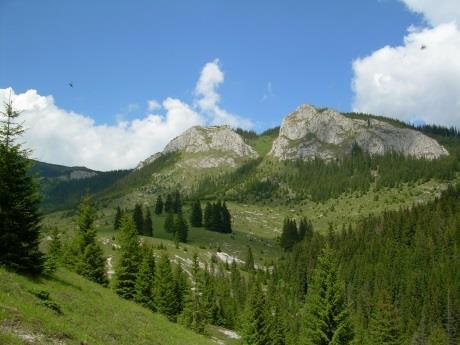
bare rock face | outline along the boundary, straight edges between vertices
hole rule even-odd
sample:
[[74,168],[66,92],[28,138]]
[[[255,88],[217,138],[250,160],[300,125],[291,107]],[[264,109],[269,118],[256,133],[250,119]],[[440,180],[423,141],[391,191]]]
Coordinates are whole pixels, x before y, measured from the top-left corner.
[[227,126],[218,126],[206,127],[194,126],[189,129],[168,143],[162,153],[157,153],[140,163],[137,168],[138,169],[154,161],[163,154],[175,152],[181,152],[186,154],[186,158],[177,163],[180,167],[203,168],[214,168],[224,165],[234,167],[238,166],[238,161],[243,160],[257,158],[258,154],[254,151],[252,147],[246,144],[241,136]]
[[274,142],[269,154],[281,160],[298,159],[312,159],[316,157],[327,160],[337,158],[351,152],[353,145],[357,144],[364,150],[373,155],[391,152],[398,152],[408,156],[413,156],[419,158],[434,159],[448,154],[447,150],[435,140],[415,130],[393,126],[385,122],[372,119],[368,121],[349,118],[331,109],[317,109],[309,105],[303,105],[284,118],[280,130],[279,136]]

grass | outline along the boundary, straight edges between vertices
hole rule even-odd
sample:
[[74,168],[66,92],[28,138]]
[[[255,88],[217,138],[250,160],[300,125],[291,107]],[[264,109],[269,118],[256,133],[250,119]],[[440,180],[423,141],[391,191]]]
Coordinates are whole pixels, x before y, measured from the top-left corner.
[[[60,269],[53,278],[36,280],[9,272],[0,267],[0,344],[79,344],[83,342],[93,345],[124,344],[128,345],[155,344],[173,345],[194,344],[198,345],[215,344],[212,340],[197,334],[179,325],[170,322],[164,317],[134,303],[122,299],[110,290],[88,281],[66,270]],[[57,304],[61,312],[57,312],[49,307]],[[40,299],[37,295],[42,297],[49,293],[49,300]]]

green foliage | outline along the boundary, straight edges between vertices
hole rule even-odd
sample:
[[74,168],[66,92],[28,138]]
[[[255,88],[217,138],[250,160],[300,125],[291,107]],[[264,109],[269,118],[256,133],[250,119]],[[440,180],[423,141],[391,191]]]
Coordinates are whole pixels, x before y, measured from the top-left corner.
[[161,196],[160,194],[157,198],[155,205],[155,214],[158,215],[162,214],[163,212],[164,204]]
[[136,279],[135,286],[135,293],[134,300],[139,303],[150,309],[155,310],[154,299],[154,292],[155,270],[155,259],[151,248],[144,247],[142,254],[142,259]]
[[76,237],[72,244],[73,248],[72,251],[73,261],[72,265],[76,272],[88,279],[105,286],[109,283],[105,271],[105,258],[102,249],[96,240],[96,231],[94,227],[94,223],[96,216],[93,206],[91,196],[88,195],[83,198],[79,208],[78,229]]
[[39,249],[40,223],[41,219],[38,209],[40,200],[34,179],[28,175],[29,163],[27,156],[27,152],[23,150],[19,144],[15,144],[17,137],[23,133],[22,125],[15,123],[20,113],[13,109],[12,102],[4,104],[4,110],[0,112],[0,244],[0,264],[4,265],[18,271],[34,274],[42,273],[44,261],[43,255]]
[[247,246],[247,251],[245,263],[245,267],[246,271],[251,272],[253,272],[255,268],[254,259],[251,247],[249,246]]
[[242,323],[242,330],[244,343],[248,345],[265,345],[271,343],[269,325],[270,327],[268,311],[266,307],[266,300],[263,292],[260,286],[254,284],[247,301]]
[[172,213],[167,213],[164,223],[164,228],[167,233],[174,233],[174,217]]
[[190,222],[191,226],[196,227],[202,227],[203,223],[203,215],[200,201],[198,200],[197,200],[193,202],[190,215]]
[[331,248],[325,248],[321,256],[319,257],[318,266],[313,277],[310,289],[309,289],[305,306],[305,339],[307,344],[316,345],[341,345],[350,344],[353,338],[353,330],[346,302],[342,285],[338,275],[338,267],[336,254]]
[[143,230],[144,220],[142,207],[140,204],[136,204],[134,208],[132,216],[135,227],[138,234],[141,235],[143,234]]
[[185,243],[187,242],[188,234],[188,225],[182,214],[183,213],[179,213],[176,218],[174,222],[174,226],[173,227],[175,236],[179,242]]
[[224,233],[232,233],[231,217],[230,213],[225,203],[219,201],[215,203],[207,203],[206,206],[204,216],[204,226],[209,230]]
[[147,209],[144,220],[143,221],[143,235],[146,236],[152,237],[153,235],[153,225],[150,211],[151,210]]
[[126,299],[133,299],[136,294],[136,282],[140,264],[142,257],[140,253],[139,241],[133,220],[127,216],[123,216],[117,238],[120,246],[119,259],[115,269],[115,282],[114,286],[117,294]]
[[286,250],[291,250],[295,243],[299,241],[299,235],[297,231],[297,225],[295,219],[285,218],[285,219],[283,223],[282,235],[281,233],[280,243],[281,247]]
[[120,207],[118,206],[116,209],[116,211],[114,219],[114,230],[118,230],[120,226],[121,222],[122,212]]
[[57,227],[52,227],[50,234],[51,240],[49,244],[44,268],[46,273],[52,273],[56,270],[58,265],[61,261],[62,257],[62,246],[60,238],[60,234]]
[[156,310],[167,316],[169,320],[174,321],[176,320],[178,310],[176,297],[175,284],[174,278],[169,259],[167,255],[163,254],[160,258],[156,267],[155,273],[154,292]]

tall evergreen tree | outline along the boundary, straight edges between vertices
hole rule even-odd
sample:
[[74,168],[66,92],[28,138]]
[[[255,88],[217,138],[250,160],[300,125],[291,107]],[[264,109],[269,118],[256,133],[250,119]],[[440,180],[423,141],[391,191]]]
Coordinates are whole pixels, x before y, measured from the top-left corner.
[[297,227],[296,223],[294,219],[286,218],[285,219],[283,223],[283,227],[280,242],[281,247],[286,250],[291,250],[295,243],[299,240],[298,236]]
[[208,229],[210,229],[211,225],[211,221],[213,209],[212,204],[209,202],[207,202],[205,208],[203,222],[204,220],[204,226]]
[[151,210],[147,209],[146,214],[144,219],[143,228],[143,235],[146,236],[152,237],[153,235],[153,225],[150,211]]
[[245,264],[245,269],[249,272],[250,272],[254,271],[255,267],[254,259],[251,247],[249,246],[247,246],[247,252]]
[[192,227],[200,227],[202,226],[203,218],[202,210],[200,201],[196,200],[192,205],[190,216],[190,223]]
[[177,306],[174,276],[171,267],[170,261],[167,255],[163,254],[157,264],[155,272],[154,295],[155,306],[157,311],[167,316],[170,321],[175,321],[177,314]]
[[343,345],[350,344],[354,336],[348,310],[346,303],[342,286],[338,276],[338,266],[335,252],[327,246],[322,253],[318,260],[318,266],[315,272],[306,301],[304,314],[305,338],[307,344],[312,345]]
[[167,213],[172,213],[174,211],[173,198],[171,194],[167,194],[166,199],[164,205],[164,211]]
[[188,292],[183,312],[181,316],[181,321],[184,325],[198,333],[204,333],[205,329],[206,322],[206,318],[203,305],[202,300],[203,291],[204,287],[197,254],[195,253],[193,257],[192,270],[192,288],[188,290]]
[[163,201],[161,196],[160,194],[157,198],[155,205],[155,214],[158,215],[162,214],[163,212],[163,208],[164,206]]
[[175,229],[174,222],[174,217],[172,213],[167,213],[164,223],[164,228],[165,232],[170,233],[174,233]]
[[43,269],[44,257],[39,248],[40,224],[41,218],[39,212],[39,205],[40,199],[34,178],[28,175],[30,164],[27,158],[28,152],[16,143],[18,138],[24,131],[22,126],[16,122],[20,113],[13,109],[12,100],[4,104],[4,110],[0,112],[0,264],[7,266],[15,270],[35,274],[41,273]]
[[245,344],[252,345],[265,345],[270,344],[269,316],[266,305],[266,299],[262,289],[258,284],[254,284],[249,295],[242,321],[242,331]]
[[174,279],[174,290],[176,298],[176,308],[175,315],[179,315],[183,311],[188,287],[187,281],[187,277],[184,271],[180,262],[176,266],[173,273]]
[[302,240],[306,238],[307,240],[311,240],[311,239],[313,235],[313,226],[311,222],[304,217],[300,219],[298,227],[298,240]]
[[62,254],[62,246],[59,231],[57,227],[53,227],[50,234],[51,240],[49,244],[48,250],[45,263],[45,273],[51,273],[55,271],[57,267],[59,262],[61,262]]
[[139,303],[155,311],[154,300],[154,291],[155,269],[155,260],[152,249],[149,247],[143,247],[142,254],[142,261],[140,265],[135,284],[135,293],[134,300]]
[[177,214],[182,212],[182,201],[181,196],[179,191],[176,191],[174,195],[173,203],[172,208],[173,206],[173,212]]
[[121,222],[122,212],[120,207],[118,206],[117,206],[114,219],[114,230],[118,230]]
[[140,264],[142,258],[140,254],[138,236],[132,218],[123,215],[117,239],[120,246],[119,255],[119,259],[115,269],[115,290],[117,294],[126,299],[133,299],[136,294],[136,282]]
[[225,233],[231,233],[232,231],[231,219],[231,215],[227,207],[225,202],[224,202],[221,209],[221,214],[222,228],[222,232]]
[[136,204],[134,208],[132,217],[133,219],[134,224],[138,234],[141,235],[143,234],[143,230],[144,220],[142,207],[140,204]]
[[78,255],[75,259],[76,263],[75,267],[76,272],[90,280],[94,281],[103,285],[107,285],[108,283],[105,266],[105,260],[102,249],[96,240],[96,231],[94,227],[94,223],[96,218],[96,214],[93,205],[91,196],[88,195],[83,198],[79,208],[78,231],[75,245],[77,246],[74,252]]
[[174,224],[174,233],[177,238],[178,242],[186,243],[188,238],[188,226],[182,214],[183,213],[179,213],[176,218]]
[[383,291],[382,291],[379,296],[376,304],[372,312],[371,319],[369,325],[369,338],[372,343],[386,345],[394,345],[403,343],[400,318],[396,309],[389,296]]

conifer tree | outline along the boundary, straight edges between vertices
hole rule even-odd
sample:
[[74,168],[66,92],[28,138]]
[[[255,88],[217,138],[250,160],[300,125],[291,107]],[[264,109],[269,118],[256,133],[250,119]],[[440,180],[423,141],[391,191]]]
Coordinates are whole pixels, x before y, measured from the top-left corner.
[[174,277],[174,290],[176,298],[176,308],[175,315],[179,315],[183,311],[188,287],[187,282],[187,278],[180,262],[176,266],[173,273]]
[[177,303],[176,298],[174,276],[171,267],[170,261],[167,255],[163,254],[157,264],[155,272],[154,295],[155,306],[157,311],[167,316],[170,321],[175,321],[177,314]]
[[305,337],[306,343],[310,345],[343,345],[350,344],[353,338],[353,331],[346,303],[342,286],[338,276],[338,266],[335,252],[327,246],[318,259],[318,266],[314,274],[306,302],[304,315]]
[[146,236],[152,237],[153,235],[153,225],[150,211],[151,210],[147,209],[146,214],[144,219],[143,228],[143,235]]
[[76,247],[74,252],[77,256],[75,259],[76,262],[75,267],[77,273],[88,279],[96,282],[105,286],[108,284],[105,266],[105,260],[102,249],[96,241],[96,231],[94,227],[94,223],[96,218],[96,214],[93,205],[91,196],[87,195],[83,198],[79,208],[78,229],[75,245]]
[[449,345],[457,345],[457,331],[456,333],[457,328],[452,300],[450,293],[448,290],[447,297],[446,314],[445,319],[447,338],[448,336]]
[[182,214],[183,213],[179,213],[176,218],[174,224],[174,233],[177,238],[178,241],[183,243],[187,243],[188,233],[188,226]]
[[245,264],[245,269],[249,272],[253,272],[255,268],[254,259],[252,252],[252,250],[250,246],[247,246],[247,252]]
[[182,212],[182,203],[181,196],[179,191],[176,191],[174,195],[174,198],[172,206],[173,208],[173,212],[177,214]]
[[138,234],[141,235],[143,234],[143,230],[144,220],[142,207],[140,204],[136,204],[134,209],[133,212],[133,216],[132,216],[134,224]]
[[4,110],[0,112],[0,264],[7,266],[15,270],[35,274],[41,273],[43,269],[44,258],[39,249],[40,221],[39,207],[40,199],[34,179],[28,173],[30,166],[27,158],[28,152],[22,149],[21,145],[17,143],[17,139],[24,131],[22,126],[16,122],[20,113],[13,109],[12,100],[4,104]]
[[162,214],[163,212],[163,208],[164,206],[163,201],[161,196],[160,194],[157,198],[155,205],[155,214],[158,215]]
[[133,299],[136,294],[136,285],[137,275],[139,271],[139,266],[142,259],[140,253],[138,236],[132,218],[123,215],[117,239],[118,243],[119,241],[120,249],[119,260],[115,269],[115,290],[117,294],[126,299]]
[[225,202],[224,202],[221,209],[221,214],[222,228],[222,232],[225,233],[230,233],[232,232],[231,217],[230,213],[227,207]]
[[102,248],[95,242],[94,242],[86,246],[79,267],[79,274],[90,280],[100,284],[104,286],[108,286],[108,281],[105,264],[106,262]]
[[280,242],[281,247],[286,250],[291,250],[294,245],[298,240],[298,236],[297,227],[296,223],[294,219],[286,218],[285,219],[283,223],[283,227]]
[[242,331],[245,344],[252,345],[263,345],[270,344],[269,315],[266,306],[266,299],[260,285],[256,283],[253,286],[249,295],[242,321]]
[[59,231],[57,227],[53,227],[50,234],[51,240],[49,244],[48,250],[45,263],[45,273],[51,273],[55,271],[58,265],[61,260],[62,252],[62,246]]
[[164,228],[165,232],[170,233],[174,233],[175,229],[175,226],[174,217],[172,213],[167,213],[164,224]]
[[211,227],[211,221],[213,209],[212,204],[209,202],[207,202],[205,207],[204,216],[204,226],[208,229],[212,228]]
[[192,227],[201,227],[203,222],[202,218],[203,218],[202,210],[201,208],[201,204],[199,200],[196,200],[192,205],[192,207],[190,215],[190,223]]
[[192,288],[188,290],[188,293],[186,297],[185,307],[181,316],[181,323],[198,333],[204,333],[206,324],[205,317],[204,309],[202,301],[202,296],[204,287],[199,266],[198,257],[196,252],[193,257],[192,270]]
[[154,292],[155,270],[155,260],[152,249],[149,247],[143,247],[142,254],[142,261],[140,265],[135,284],[135,293],[134,300],[139,303],[150,309],[155,310],[154,301]]
[[300,219],[298,229],[298,240],[300,241],[306,238],[307,240],[311,240],[311,239],[313,235],[313,227],[311,222],[309,221],[304,217]]
[[118,230],[120,225],[122,214],[121,208],[118,206],[117,206],[114,219],[114,230]]
[[371,342],[373,343],[385,345],[393,345],[400,344],[403,342],[401,330],[400,317],[394,305],[384,290],[379,295],[377,302],[373,309],[369,326],[369,337]]
[[167,196],[164,205],[164,211],[167,213],[172,213],[173,211],[173,199],[171,194],[167,194]]
[[212,204],[211,213],[210,225],[209,229],[213,231],[220,232],[222,232],[222,219],[221,206],[222,208],[220,201],[219,202]]

